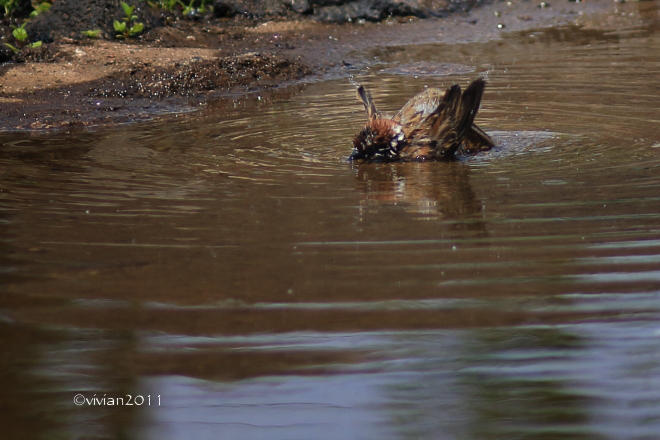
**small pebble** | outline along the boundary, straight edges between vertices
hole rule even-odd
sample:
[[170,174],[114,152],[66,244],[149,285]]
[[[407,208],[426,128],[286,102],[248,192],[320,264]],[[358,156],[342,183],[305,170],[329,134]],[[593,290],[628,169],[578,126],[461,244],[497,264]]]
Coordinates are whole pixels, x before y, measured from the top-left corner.
[[506,27],[505,26],[503,23],[498,23],[497,26],[498,29],[502,29]]

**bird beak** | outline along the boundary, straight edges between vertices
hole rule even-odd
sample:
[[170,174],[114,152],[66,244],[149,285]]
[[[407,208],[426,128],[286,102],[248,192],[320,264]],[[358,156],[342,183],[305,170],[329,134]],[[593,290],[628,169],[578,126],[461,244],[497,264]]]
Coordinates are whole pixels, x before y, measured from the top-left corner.
[[364,158],[364,152],[354,149],[348,159],[351,161],[362,159]]

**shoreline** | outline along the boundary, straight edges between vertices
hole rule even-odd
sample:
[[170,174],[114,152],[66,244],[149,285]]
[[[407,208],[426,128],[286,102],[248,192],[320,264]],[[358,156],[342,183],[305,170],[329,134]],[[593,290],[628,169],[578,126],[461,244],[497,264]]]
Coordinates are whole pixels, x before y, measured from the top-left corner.
[[[154,118],[160,114],[189,113],[215,100],[285,87],[299,82],[349,76],[364,72],[373,61],[366,58],[366,53],[378,47],[428,43],[455,44],[490,41],[506,33],[566,25],[597,28],[623,29],[639,25],[636,3],[615,4],[601,0],[596,2],[554,4],[540,9],[534,1],[485,4],[466,13],[455,13],[445,18],[412,19],[358,24],[323,24],[311,21],[269,21],[253,27],[233,25],[222,28],[188,24],[183,29],[159,28],[138,42],[63,39],[46,46],[53,62],[31,62],[0,65],[0,132],[25,131],[44,132],[80,129]],[[230,73],[219,76],[218,66]]]

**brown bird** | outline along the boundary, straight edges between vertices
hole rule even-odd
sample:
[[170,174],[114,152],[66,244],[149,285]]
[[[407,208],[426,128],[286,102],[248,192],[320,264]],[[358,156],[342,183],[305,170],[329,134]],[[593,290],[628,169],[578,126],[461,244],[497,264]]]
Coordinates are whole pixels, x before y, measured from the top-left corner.
[[444,92],[436,88],[430,88],[418,94],[411,99],[392,117],[381,114],[377,109],[370,95],[362,85],[358,85],[357,93],[366,110],[368,121],[354,139],[354,150],[349,159],[354,160],[380,161],[441,160],[454,159],[457,154],[469,154],[494,148],[494,144],[490,137],[473,123],[479,107],[485,86],[484,79],[477,79],[469,85],[463,94],[459,85],[453,85]]

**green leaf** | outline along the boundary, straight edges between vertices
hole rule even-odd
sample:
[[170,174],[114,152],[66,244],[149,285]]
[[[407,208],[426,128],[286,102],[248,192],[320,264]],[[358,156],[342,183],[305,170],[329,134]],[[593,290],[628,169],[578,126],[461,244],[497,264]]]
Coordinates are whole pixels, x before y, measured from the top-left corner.
[[51,8],[52,4],[48,2],[45,2],[41,3],[30,13],[30,17],[33,18],[44,12],[48,11]]
[[19,49],[12,45],[7,43],[2,43],[15,53],[18,53],[19,51]]
[[28,22],[28,20],[26,20],[19,26],[12,25],[10,26],[14,29],[25,29],[26,26]]
[[29,48],[37,48],[42,46],[42,41],[37,41],[28,45]]
[[14,0],[0,0],[0,4],[3,5],[5,11],[4,16],[5,18],[10,17],[13,13],[16,6],[16,1]]
[[130,17],[132,15],[135,8],[135,6],[130,6],[126,3],[122,1],[121,4],[122,7],[125,13],[126,17]]
[[114,29],[116,32],[121,32],[123,33],[126,29],[126,23],[124,22],[120,22],[117,20],[116,19],[113,23]]
[[142,31],[144,27],[143,23],[136,23],[136,24],[132,26],[129,32],[132,35],[136,34]]
[[99,36],[101,32],[100,28],[95,30],[90,30],[82,31],[82,34],[90,38],[95,38]]
[[22,42],[26,40],[28,36],[23,26],[17,28],[12,31],[12,35],[19,41]]

